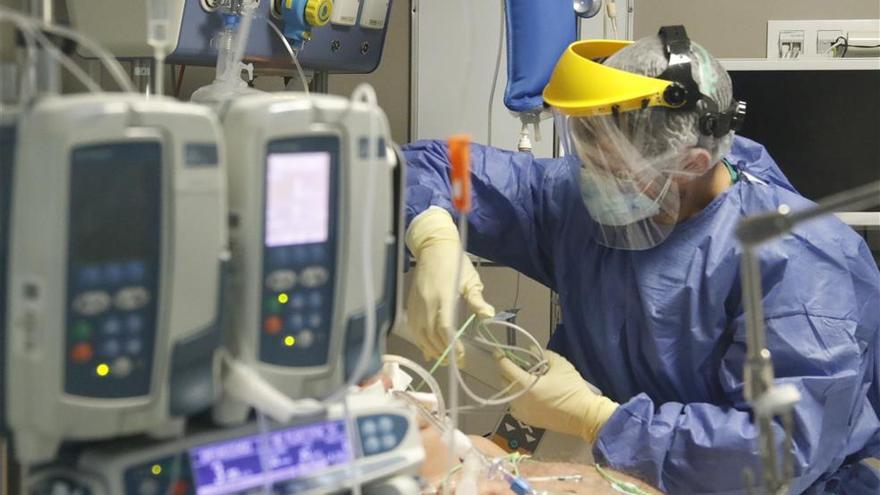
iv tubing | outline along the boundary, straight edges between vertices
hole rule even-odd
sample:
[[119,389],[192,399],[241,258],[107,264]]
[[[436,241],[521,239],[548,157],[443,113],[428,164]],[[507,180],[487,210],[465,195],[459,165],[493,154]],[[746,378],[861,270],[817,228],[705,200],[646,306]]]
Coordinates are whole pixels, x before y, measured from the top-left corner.
[[[68,56],[62,52],[37,29],[27,19],[14,16],[4,17],[4,12],[0,11],[0,20],[5,19],[17,26],[21,32],[27,45],[28,55],[28,75],[30,79],[31,89],[35,82],[35,76],[32,72],[32,63],[37,44],[36,41],[56,60],[60,63],[82,84],[91,92],[101,92],[100,86],[90,77]],[[19,97],[20,101],[25,101],[21,94],[25,84],[19,90]],[[33,95],[27,95],[29,99]]]
[[73,40],[95,54],[105,65],[113,78],[123,91],[128,92],[135,92],[135,89],[127,76],[125,71],[120,64],[112,55],[91,39],[80,33],[62,26],[48,23],[38,19],[34,19],[20,14],[10,9],[4,7],[0,7],[0,19],[5,17],[12,18],[66,38]]
[[294,64],[301,81],[304,92],[308,97],[310,93],[307,80],[301,65],[295,52],[287,39],[276,25],[271,20],[267,19],[267,22],[270,27],[280,39],[291,58]]
[[438,404],[438,415],[442,417],[446,416],[446,408],[444,399],[442,394],[442,390],[435,378],[430,373],[417,363],[409,359],[402,356],[392,355],[387,354],[383,356],[383,362],[395,363],[415,372],[431,390],[432,393],[436,396]]
[[370,240],[372,229],[376,192],[375,177],[378,172],[378,144],[376,124],[377,99],[374,89],[368,83],[362,83],[356,87],[352,94],[352,103],[359,101],[363,102],[370,106],[371,110],[369,117],[369,132],[368,169],[366,189],[367,195],[364,207],[361,227],[362,255],[362,277],[365,306],[365,318],[364,343],[357,363],[347,383],[328,398],[327,402],[337,400],[346,394],[349,387],[356,385],[365,375],[374,346],[377,329],[376,321],[372,246]]
[[34,30],[32,33],[42,46],[83,85],[91,92],[102,92],[100,86],[87,74],[67,55],[60,50],[38,30]]
[[488,126],[487,127],[488,134],[487,145],[492,146],[493,142],[493,107],[498,81],[500,69],[504,36],[505,34],[505,5],[504,0],[499,0],[500,6],[500,20],[499,33],[494,72],[489,98],[487,113]]

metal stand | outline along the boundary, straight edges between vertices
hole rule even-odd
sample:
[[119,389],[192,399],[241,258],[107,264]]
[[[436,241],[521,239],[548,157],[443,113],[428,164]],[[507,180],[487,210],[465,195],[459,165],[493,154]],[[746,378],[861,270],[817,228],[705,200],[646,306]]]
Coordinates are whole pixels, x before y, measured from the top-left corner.
[[[766,347],[766,330],[764,324],[760,267],[756,251],[761,244],[787,234],[796,226],[803,222],[838,211],[856,211],[880,204],[880,181],[826,198],[812,208],[792,213],[787,205],[780,206],[779,211],[749,217],[740,222],[736,230],[737,237],[744,249],[741,262],[743,299],[746,319],[747,341],[747,357],[744,366],[744,397],[752,406],[759,433],[759,451],[762,459],[763,483],[766,493],[775,494],[787,493],[794,474],[793,440],[791,411],[800,398],[798,390],[791,384],[775,385],[771,353]],[[782,472],[780,474],[773,428],[773,419],[776,415],[781,418],[785,432]],[[743,473],[749,493],[754,493],[754,473],[747,467]]]

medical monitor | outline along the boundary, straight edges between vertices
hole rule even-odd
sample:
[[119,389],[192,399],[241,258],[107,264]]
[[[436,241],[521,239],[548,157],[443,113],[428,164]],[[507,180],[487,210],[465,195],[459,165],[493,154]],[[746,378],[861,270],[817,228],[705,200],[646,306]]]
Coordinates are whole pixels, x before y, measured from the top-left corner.
[[338,465],[353,461],[355,456],[343,420],[339,419],[294,427],[270,432],[264,437],[258,434],[198,446],[189,450],[189,459],[197,495],[233,495],[275,484],[310,476]]
[[798,191],[813,201],[880,179],[880,59],[848,60],[763,60],[722,60],[732,79],[734,98],[747,102],[748,108],[744,127],[737,133],[763,144]]

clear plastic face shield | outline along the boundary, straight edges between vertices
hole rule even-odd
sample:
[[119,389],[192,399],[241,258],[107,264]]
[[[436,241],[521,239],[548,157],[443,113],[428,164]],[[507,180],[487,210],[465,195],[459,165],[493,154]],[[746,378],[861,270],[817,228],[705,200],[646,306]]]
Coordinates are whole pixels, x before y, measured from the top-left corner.
[[650,109],[612,116],[572,117],[555,111],[556,124],[568,162],[580,185],[583,200],[591,216],[597,224],[597,242],[612,248],[635,250],[650,249],[666,239],[673,229],[679,215],[679,191],[675,178],[693,177],[677,168],[683,157],[680,153],[652,154],[650,149],[652,126]]
[[[745,104],[733,100],[727,108],[719,109],[713,100],[702,93],[691,72],[691,45],[683,26],[666,26],[659,31],[668,63],[666,70],[656,78],[644,76],[606,66],[603,61],[630,43],[604,40],[574,42],[562,55],[544,91],[544,102],[554,110],[557,131],[572,171],[579,182],[584,203],[597,225],[596,241],[611,248],[635,250],[649,249],[664,241],[672,232],[680,216],[680,186],[704,172],[704,168],[689,166],[691,149],[700,147],[700,136],[722,137],[739,128],[745,115]],[[679,120],[671,127],[693,126],[696,131],[692,139],[671,140],[667,137],[672,119]]]

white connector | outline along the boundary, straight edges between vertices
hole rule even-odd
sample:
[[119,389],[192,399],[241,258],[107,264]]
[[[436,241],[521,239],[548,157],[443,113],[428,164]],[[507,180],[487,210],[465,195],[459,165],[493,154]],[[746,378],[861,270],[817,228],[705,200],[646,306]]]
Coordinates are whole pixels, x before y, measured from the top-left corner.
[[796,58],[804,52],[804,45],[805,33],[801,30],[787,30],[785,31],[781,31],[779,37],[779,58]]
[[816,54],[822,57],[836,57],[838,50],[835,49],[842,44],[844,33],[842,30],[820,30],[817,32],[816,43]]

